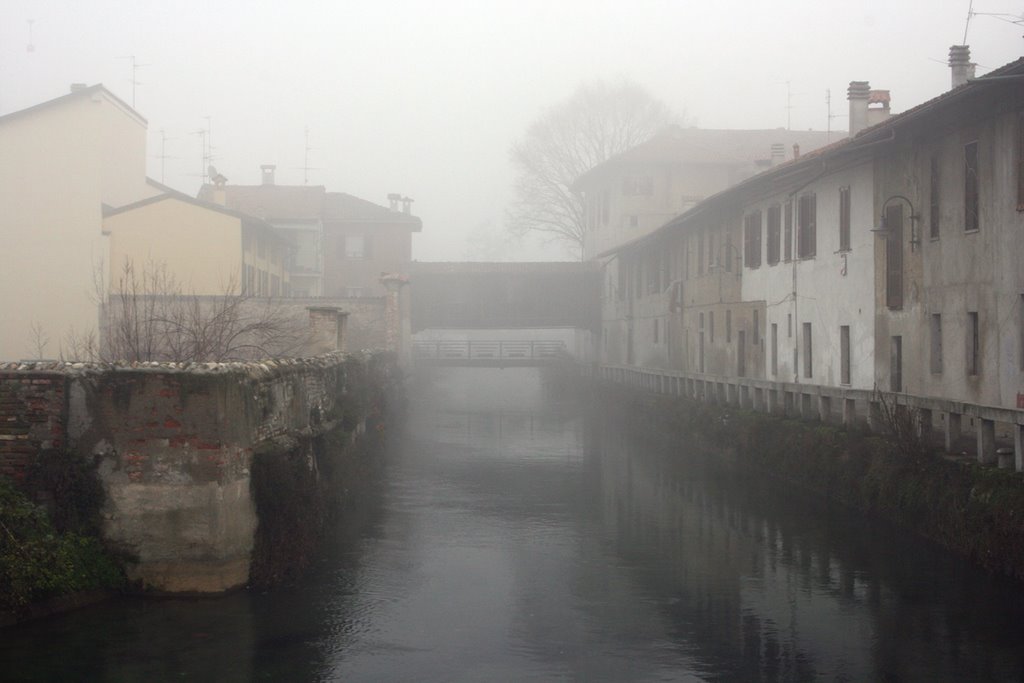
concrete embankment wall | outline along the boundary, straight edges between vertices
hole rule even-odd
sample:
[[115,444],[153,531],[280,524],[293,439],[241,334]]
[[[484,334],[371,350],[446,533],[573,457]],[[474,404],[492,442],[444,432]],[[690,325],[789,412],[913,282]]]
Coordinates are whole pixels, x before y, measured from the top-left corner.
[[1020,473],[962,460],[953,460],[927,448],[909,453],[890,438],[861,427],[848,428],[800,418],[769,415],[733,406],[709,404],[683,397],[659,395],[607,382],[598,382],[603,405],[627,416],[630,425],[686,450],[704,452],[715,463],[741,473],[774,478],[792,486],[796,495],[817,496],[888,520],[932,540],[996,572],[1024,579],[1024,477]]
[[[374,356],[331,354],[311,359],[252,363],[192,364],[155,363],[126,367],[74,364],[0,364],[0,471],[18,480],[42,451],[59,451],[69,458],[85,458],[95,462],[107,498],[102,512],[104,540],[133,558],[127,574],[148,588],[169,592],[221,592],[247,583],[259,520],[250,479],[255,458],[284,458],[312,470],[316,462],[307,456],[312,441],[337,430],[362,431],[368,408],[366,396],[359,395],[390,381],[395,369],[389,360]],[[350,378],[358,375],[357,389]]]

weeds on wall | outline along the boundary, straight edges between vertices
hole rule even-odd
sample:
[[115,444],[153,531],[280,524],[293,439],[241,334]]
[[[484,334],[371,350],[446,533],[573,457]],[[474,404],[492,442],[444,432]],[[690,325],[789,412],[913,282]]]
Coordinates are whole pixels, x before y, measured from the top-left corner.
[[929,452],[918,431],[920,417],[892,407],[890,421],[880,434],[810,421],[784,418],[692,401],[610,390],[606,396],[629,415],[629,424],[642,431],[659,434],[689,448],[699,448],[724,467],[767,475],[803,490],[863,512],[878,515],[941,544],[991,570],[1024,580],[1024,479],[1019,473],[944,459]]
[[0,610],[18,612],[31,604],[53,597],[83,591],[122,586],[124,582],[124,575],[117,563],[111,558],[97,538],[73,531],[59,531],[51,521],[44,508],[34,503],[7,478],[0,477]]

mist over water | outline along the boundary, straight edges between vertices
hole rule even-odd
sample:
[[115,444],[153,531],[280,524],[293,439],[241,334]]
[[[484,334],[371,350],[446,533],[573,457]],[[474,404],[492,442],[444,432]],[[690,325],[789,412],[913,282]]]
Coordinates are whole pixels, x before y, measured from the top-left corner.
[[329,536],[319,563],[296,585],[261,595],[245,591],[214,600],[121,600],[10,630],[0,644],[0,678],[7,680],[360,680],[605,680],[609,681],[1020,680],[1024,667],[1019,645],[1024,614],[1019,590],[965,565],[923,542],[754,475],[741,475],[715,465],[714,454],[696,453],[656,435],[639,433],[610,406],[599,409],[552,386],[538,369],[448,369],[419,374],[411,391],[406,425],[393,432],[381,470],[359,486],[358,498]]

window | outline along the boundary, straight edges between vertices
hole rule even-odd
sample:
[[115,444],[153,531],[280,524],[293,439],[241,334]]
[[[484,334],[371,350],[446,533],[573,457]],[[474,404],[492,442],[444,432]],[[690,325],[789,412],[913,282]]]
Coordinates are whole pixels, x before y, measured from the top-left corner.
[[709,338],[710,342],[713,343],[715,338],[714,312],[710,311],[708,314]]
[[792,236],[793,226],[793,204],[791,200],[785,204],[785,216],[783,242],[784,246],[784,259],[787,263],[792,260],[793,234]]
[[705,372],[705,354],[704,350],[705,346],[705,324],[704,313],[699,313],[699,319],[698,358],[699,372]]
[[359,234],[350,234],[344,236],[345,254],[346,259],[361,259],[365,258],[365,240],[363,235]]
[[930,369],[932,373],[937,374],[942,373],[943,367],[942,344],[942,337],[941,314],[932,314],[930,318]]
[[726,312],[725,324],[726,334],[726,342],[731,344],[732,334],[732,322],[731,309],[727,309]]
[[850,326],[840,326],[840,353],[841,357],[840,370],[840,383],[848,386],[851,382],[851,358],[850,335]]
[[932,240],[939,239],[940,233],[940,205],[939,201],[940,189],[940,173],[939,160],[937,156],[932,156],[930,162],[930,195],[929,218],[929,235]]
[[979,215],[979,188],[978,165],[978,142],[974,141],[964,146],[964,155],[965,161],[964,166],[965,188],[964,198],[965,206],[965,215],[964,230],[969,232],[980,230]]
[[903,308],[903,204],[896,203],[887,207],[885,215],[885,226],[887,231],[886,248],[886,304],[888,308],[896,310]]
[[659,344],[659,338],[660,334],[659,323],[660,322],[658,318],[653,319],[653,344]]
[[839,188],[839,251],[847,251],[851,250],[850,239],[851,207],[850,186]]
[[813,370],[812,347],[812,328],[811,323],[803,323],[803,340],[804,362],[804,374],[805,378],[811,378]]
[[778,372],[778,331],[776,323],[771,323],[771,372],[773,376],[777,376]]
[[622,189],[623,196],[649,196],[653,194],[653,178],[650,176],[627,176],[623,178]]
[[744,223],[744,257],[745,265],[749,268],[759,268],[761,261],[761,212],[758,210],[746,215]]
[[814,257],[816,253],[816,194],[807,194],[800,197],[798,214],[797,255],[801,259]]
[[891,341],[890,370],[890,389],[894,392],[899,392],[903,391],[902,378],[902,336],[892,336]]
[[698,234],[696,259],[697,263],[697,274],[701,276],[704,272],[704,246],[705,242],[703,230]]
[[1020,294],[1020,299],[1018,316],[1019,334],[1019,359],[1018,372],[1024,372],[1024,294]]
[[778,263],[780,259],[781,227],[781,207],[778,205],[774,205],[768,208],[767,215],[767,265],[774,265]]
[[752,344],[756,345],[760,343],[759,324],[759,312],[756,308],[752,312],[752,317],[753,321],[752,326]]
[[725,239],[726,239],[724,250],[724,267],[725,271],[731,273],[733,270],[732,261],[733,243],[731,234],[727,234]]
[[714,232],[708,232],[708,246],[707,261],[709,268],[710,273],[710,268],[716,264],[716,236]]
[[787,314],[787,337],[792,339],[793,333],[792,314]]
[[977,312],[968,312],[966,348],[967,356],[966,360],[967,366],[967,374],[972,375],[976,375],[980,374],[980,341],[979,318]]

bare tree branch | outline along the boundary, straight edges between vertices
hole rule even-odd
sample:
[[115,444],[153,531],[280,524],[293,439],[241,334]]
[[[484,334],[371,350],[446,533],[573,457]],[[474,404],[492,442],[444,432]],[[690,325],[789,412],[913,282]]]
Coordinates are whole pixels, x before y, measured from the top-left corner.
[[511,159],[517,174],[514,189],[516,198],[507,213],[507,228],[519,236],[534,231],[567,243],[582,255],[585,227],[583,199],[569,189],[575,180],[590,169],[613,156],[644,142],[677,118],[667,107],[636,83],[624,81],[614,84],[598,82],[581,86],[569,99],[549,109],[529,127],[524,138],[511,148]]

